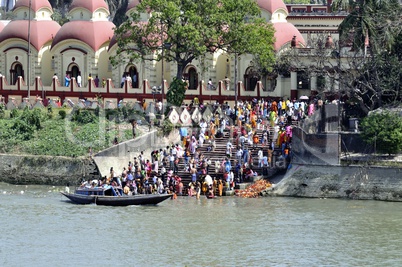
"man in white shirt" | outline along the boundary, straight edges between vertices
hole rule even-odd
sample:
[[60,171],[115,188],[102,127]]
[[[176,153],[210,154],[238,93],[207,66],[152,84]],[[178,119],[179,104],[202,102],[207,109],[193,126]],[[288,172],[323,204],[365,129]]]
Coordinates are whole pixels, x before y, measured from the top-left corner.
[[78,73],[77,77],[77,81],[78,87],[82,87],[82,78],[80,73]]

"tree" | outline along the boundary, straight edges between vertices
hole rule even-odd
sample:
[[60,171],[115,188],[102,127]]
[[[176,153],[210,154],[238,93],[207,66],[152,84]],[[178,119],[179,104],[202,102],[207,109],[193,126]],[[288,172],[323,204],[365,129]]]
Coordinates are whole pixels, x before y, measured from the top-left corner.
[[339,31],[342,41],[351,41],[354,49],[359,49],[363,50],[366,46],[370,46],[370,50],[374,53],[380,50],[391,48],[394,42],[394,38],[400,31],[400,23],[394,23],[400,21],[400,15],[401,7],[398,0],[335,0],[332,6],[333,10],[345,10],[349,11],[349,14],[339,26]]
[[328,46],[324,37],[317,36],[311,40],[310,48],[294,49],[281,53],[275,66],[275,70],[282,74],[287,73],[286,69],[304,70],[308,77],[317,76],[317,91],[328,94],[331,90],[333,94],[349,99],[360,107],[361,113],[367,115],[370,111],[387,104],[392,104],[401,100],[402,96],[400,90],[402,82],[402,75],[399,71],[402,67],[402,56],[399,52],[402,48],[402,33],[401,5],[395,0],[358,0],[354,1],[344,0],[335,0],[333,4],[333,10],[346,10],[350,12],[346,19],[341,23],[339,28],[340,36],[339,40],[334,40],[333,45]]
[[402,149],[402,119],[397,112],[380,111],[375,113],[371,114],[361,121],[361,127],[362,131],[361,135],[364,141],[370,144],[375,146],[375,150],[381,152],[389,154],[395,154],[399,153]]
[[[177,69],[176,78],[181,79],[185,67],[191,62],[219,49],[228,48],[236,49],[243,53],[247,52],[258,55],[259,63],[266,69],[273,63],[274,55],[272,46],[273,42],[273,28],[259,19],[260,11],[255,1],[251,0],[205,0],[201,1],[187,0],[143,0],[137,7],[136,11],[130,14],[129,18],[115,30],[118,45],[117,54],[112,61],[117,62],[131,61],[136,58],[141,58],[145,60],[155,60],[153,55],[155,51],[159,51],[162,45],[166,43],[170,44],[169,51],[163,54],[165,61],[177,63]],[[152,14],[146,22],[141,21],[141,14],[148,14],[148,10],[152,10]],[[156,61],[162,59],[162,53],[157,55]]]
[[[170,104],[174,106],[180,106],[182,103],[185,97],[185,92],[187,87],[187,83],[182,80],[183,79],[174,78],[172,83],[171,83],[168,91],[166,95],[167,101]],[[170,109],[166,109],[165,111],[166,115],[168,114],[169,110]]]

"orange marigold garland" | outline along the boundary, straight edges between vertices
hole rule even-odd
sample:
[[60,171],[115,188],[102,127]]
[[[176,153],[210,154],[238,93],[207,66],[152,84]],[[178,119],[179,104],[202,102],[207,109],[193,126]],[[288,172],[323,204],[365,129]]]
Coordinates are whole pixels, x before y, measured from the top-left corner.
[[253,184],[249,186],[245,189],[240,189],[235,191],[235,194],[238,196],[245,198],[255,198],[259,196],[261,192],[272,186],[271,183],[265,180],[261,179],[262,180],[258,180]]

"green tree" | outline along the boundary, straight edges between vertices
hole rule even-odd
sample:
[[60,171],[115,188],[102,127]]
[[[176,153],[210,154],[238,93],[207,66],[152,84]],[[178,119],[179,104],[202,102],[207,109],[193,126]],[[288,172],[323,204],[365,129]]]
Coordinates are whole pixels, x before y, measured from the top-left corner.
[[[170,105],[176,106],[180,106],[182,104],[185,97],[185,92],[187,87],[187,83],[182,80],[183,79],[174,78],[172,83],[171,83],[168,91],[166,95],[167,101]],[[169,108],[165,110],[166,115],[168,114],[169,110]]]
[[395,35],[400,32],[400,15],[401,7],[398,0],[335,0],[332,6],[333,10],[346,10],[350,13],[348,15],[339,26],[339,32],[342,40],[345,42],[351,41],[354,49],[364,49],[365,45],[369,45],[371,52],[375,53],[380,50],[391,48],[395,39]]
[[[273,63],[273,28],[264,23],[259,19],[260,11],[255,1],[249,0],[205,0],[201,1],[187,0],[143,0],[137,7],[137,11],[132,13],[129,18],[115,30],[118,44],[117,55],[112,59],[115,63],[119,62],[130,61],[137,58],[141,58],[145,60],[154,60],[152,54],[161,48],[162,44],[169,43],[170,47],[168,52],[164,54],[165,61],[178,63],[176,77],[181,79],[184,68],[193,60],[199,59],[209,52],[213,52],[217,49],[230,47],[235,48],[241,52],[259,53],[259,60],[262,66],[267,67]],[[148,10],[152,10],[152,14],[146,23],[140,22],[141,13],[148,14]],[[162,60],[162,54],[158,54],[157,60]]]
[[402,119],[399,114],[386,111],[376,112],[368,116],[362,120],[361,125],[362,132],[361,135],[364,141],[370,144],[375,146],[376,151],[389,154],[395,154],[399,153],[402,149]]

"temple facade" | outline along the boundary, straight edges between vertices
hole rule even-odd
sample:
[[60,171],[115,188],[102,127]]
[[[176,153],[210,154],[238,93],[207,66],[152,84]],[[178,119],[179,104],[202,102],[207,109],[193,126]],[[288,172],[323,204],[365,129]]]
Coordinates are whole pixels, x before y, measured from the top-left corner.
[[[112,65],[110,59],[116,52],[117,46],[114,36],[114,25],[109,19],[109,9],[105,0],[73,0],[68,11],[68,22],[61,26],[52,19],[53,10],[48,0],[17,0],[12,10],[16,17],[11,21],[0,21],[0,68],[0,94],[8,101],[9,97],[20,103],[27,96],[31,102],[38,96],[45,98],[58,98],[63,101],[67,98],[75,102],[83,98],[91,99],[101,96],[105,99],[115,103],[121,100],[130,101],[138,101],[160,98],[159,91],[154,91],[164,83],[166,89],[176,73],[175,63],[156,61],[145,62],[140,60],[130,63],[122,63],[116,67]],[[297,75],[266,77],[259,76],[255,70],[252,55],[242,55],[238,57],[236,69],[234,56],[221,51],[206,55],[202,60],[195,60],[185,67],[183,76],[188,82],[188,89],[186,93],[186,102],[197,96],[201,102],[214,100],[234,102],[236,89],[238,99],[262,98],[296,98],[305,93],[297,88]],[[303,7],[286,6],[282,0],[257,0],[263,18],[275,28],[275,51],[279,53],[293,46],[300,47],[307,47],[310,36],[319,30],[335,34],[336,28],[344,17],[327,10],[317,14],[309,14],[308,10],[312,12],[317,10],[318,6],[311,8],[306,7],[306,12],[298,12]],[[136,9],[140,0],[131,0],[126,11],[131,12]],[[121,87],[121,79],[123,75],[131,76],[131,82],[127,82]],[[210,79],[215,86],[215,90],[209,90],[206,83]],[[64,84],[66,75],[71,79],[68,85]],[[147,20],[147,14],[143,15],[142,20]],[[332,23],[331,29],[327,28],[328,23]],[[238,82],[234,83],[235,75]],[[77,84],[77,79],[83,81]]]

